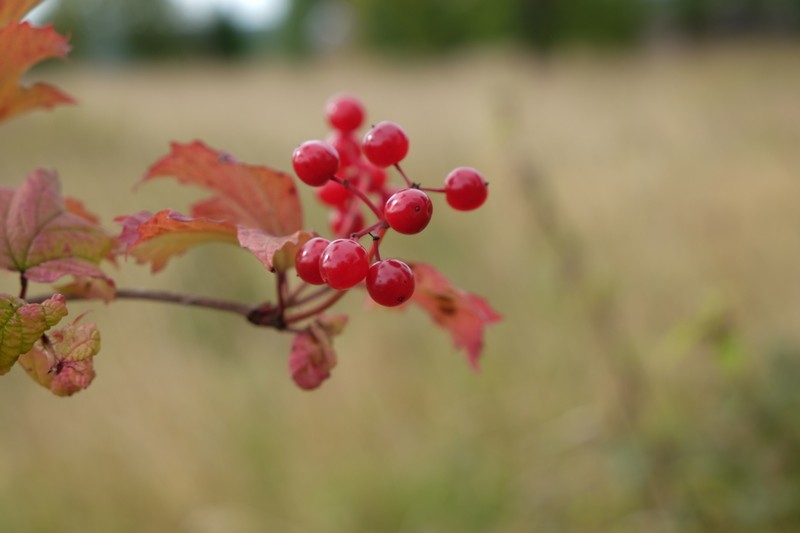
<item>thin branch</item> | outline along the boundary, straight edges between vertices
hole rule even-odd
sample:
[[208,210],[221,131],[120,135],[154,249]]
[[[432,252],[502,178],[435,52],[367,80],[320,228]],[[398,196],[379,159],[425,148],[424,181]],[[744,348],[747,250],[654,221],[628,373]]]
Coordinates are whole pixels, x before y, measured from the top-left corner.
[[286,326],[316,315],[327,309],[333,305],[349,291],[343,290],[337,292],[329,298],[313,308],[306,311],[304,311],[292,316],[285,317],[284,322]]
[[[198,307],[228,312],[247,317],[253,311],[254,306],[232,301],[189,295],[178,294],[165,291],[154,291],[134,289],[117,289],[115,299],[144,300],[177,304],[180,305]],[[30,303],[42,303],[52,295],[44,295],[26,299]],[[67,296],[68,300],[84,300],[88,299],[81,296]]]

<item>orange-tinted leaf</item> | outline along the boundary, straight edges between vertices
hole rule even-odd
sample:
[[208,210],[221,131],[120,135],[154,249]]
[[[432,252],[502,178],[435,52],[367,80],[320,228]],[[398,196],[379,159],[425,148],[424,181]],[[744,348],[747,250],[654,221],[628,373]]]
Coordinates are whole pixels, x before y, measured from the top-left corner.
[[466,350],[469,362],[476,371],[483,346],[484,328],[489,324],[499,321],[502,317],[482,298],[454,286],[439,272],[432,266],[422,263],[416,263],[411,265],[415,278],[415,292],[410,300],[426,310],[436,324],[448,330],[453,338],[456,347]]
[[69,298],[94,299],[99,299],[108,304],[116,298],[116,286],[113,280],[93,277],[76,276],[72,282],[55,287],[55,290]]
[[99,227],[85,218],[67,211],[56,173],[44,170],[37,170],[27,177],[23,184],[14,190],[6,189],[0,190],[0,268],[25,273],[26,278],[40,282],[52,282],[66,274],[97,277],[105,277],[96,265],[109,253],[115,241]]
[[23,87],[19,85],[22,75],[35,64],[49,58],[65,58],[70,48],[65,38],[55,32],[53,26],[35,27],[26,22],[20,23],[13,22],[0,29],[0,103],[0,121],[36,108],[51,108],[56,105],[74,103],[72,98],[51,85],[41,83],[37,83],[29,87]]
[[0,0],[0,26],[6,25],[8,23],[18,21],[35,6],[41,2],[41,0]]
[[73,323],[48,333],[46,345],[41,339],[35,343],[34,348],[19,358],[19,362],[31,378],[58,396],[69,396],[88,387],[95,377],[93,358],[100,350],[100,335],[95,325],[91,323],[79,324],[80,316]]
[[330,370],[337,365],[337,357],[332,345],[332,339],[342,331],[347,321],[347,316],[339,315],[329,317],[322,315],[305,330],[297,334],[293,342],[289,362],[289,368],[293,379],[298,386],[305,390],[312,390],[320,386],[323,381],[330,377]]
[[41,304],[30,304],[18,298],[0,293],[0,375],[7,373],[21,354],[28,352],[45,331],[56,324],[67,314],[66,299],[60,294],[55,295]]
[[237,232],[239,244],[257,257],[268,270],[284,272],[293,267],[298,249],[314,235],[310,232],[303,230],[297,231],[291,235],[278,237],[269,235],[258,229],[240,227]]
[[171,153],[152,165],[142,182],[161,177],[176,177],[180,183],[197,185],[215,192],[214,196],[193,206],[191,213],[193,217],[200,217],[228,222],[235,225],[259,229],[270,235],[281,236],[290,235],[302,228],[302,211],[294,181],[288,174],[263,166],[250,165],[236,161],[232,156],[213,149],[198,141],[187,144],[173,143]]
[[125,247],[125,252],[134,257],[139,264],[151,263],[152,272],[160,271],[171,257],[181,255],[194,246],[211,242],[222,242],[238,244],[235,227],[229,223],[189,217],[171,210],[162,210],[154,215],[144,212],[125,217],[115,219],[123,225],[122,233],[118,239]]
[[100,220],[95,214],[87,210],[84,204],[80,200],[70,197],[64,197],[65,207],[67,211],[93,224],[99,224]]

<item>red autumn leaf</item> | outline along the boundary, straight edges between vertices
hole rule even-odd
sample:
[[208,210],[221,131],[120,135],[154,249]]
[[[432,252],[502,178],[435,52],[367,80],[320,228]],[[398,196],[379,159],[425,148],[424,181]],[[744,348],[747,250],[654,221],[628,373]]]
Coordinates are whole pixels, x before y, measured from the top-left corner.
[[40,339],[43,333],[56,324],[67,314],[66,299],[58,293],[41,304],[30,304],[21,299],[8,295],[0,294],[0,375],[7,373],[17,360],[19,356],[31,350],[35,342]]
[[289,361],[289,368],[293,379],[298,386],[305,390],[313,390],[320,386],[324,381],[330,377],[330,371],[337,365],[337,357],[332,345],[332,339],[342,331],[347,321],[347,317],[343,315],[329,317],[321,315],[305,330],[296,335],[292,345]]
[[240,227],[237,232],[239,244],[257,257],[268,270],[284,272],[293,266],[298,249],[313,236],[312,232],[301,230],[287,236],[275,237],[257,229]]
[[134,257],[139,264],[151,263],[152,273],[162,269],[171,257],[184,254],[190,247],[211,242],[223,242],[237,244],[236,228],[229,223],[199,218],[188,217],[172,210],[163,210],[153,215],[147,212],[142,212],[126,217],[119,217],[115,220],[124,226],[118,240],[124,247],[124,252]]
[[[70,49],[66,39],[55,32],[53,26],[35,27],[26,22],[19,23],[11,22],[0,29],[0,104],[0,121],[37,108],[51,108],[56,105],[75,103],[72,98],[53,86],[42,83],[37,83],[29,87],[20,87],[20,80],[25,72],[35,64],[49,58],[65,58]],[[5,3],[0,8],[0,16],[10,15],[15,17],[24,7],[18,9]]]
[[46,342],[39,340],[30,351],[19,358],[19,363],[32,379],[58,396],[69,396],[88,387],[94,379],[93,357],[100,351],[100,335],[94,323],[79,324],[80,316],[73,323],[48,333]]
[[110,252],[114,241],[100,227],[83,217],[67,211],[55,171],[36,170],[16,189],[0,189],[0,268],[24,273],[28,280],[48,283],[68,274],[95,277],[106,277],[97,265]]
[[422,263],[411,264],[415,279],[415,292],[410,300],[423,308],[429,314],[436,324],[448,330],[457,348],[466,350],[469,362],[475,370],[478,370],[478,363],[483,347],[484,328],[489,324],[499,321],[502,317],[488,305],[485,299],[453,286],[443,275],[430,265]]
[[0,26],[6,25],[7,23],[14,22],[21,20],[25,14],[29,12],[33,7],[41,2],[41,0],[0,0]]
[[286,236],[302,229],[302,211],[294,181],[288,174],[263,166],[250,165],[236,161],[232,156],[213,149],[198,141],[187,144],[171,143],[171,153],[161,159],[150,168],[143,182],[162,177],[176,177],[180,183],[197,185],[208,189],[215,193],[212,197],[193,206],[191,215],[257,229],[274,236]]

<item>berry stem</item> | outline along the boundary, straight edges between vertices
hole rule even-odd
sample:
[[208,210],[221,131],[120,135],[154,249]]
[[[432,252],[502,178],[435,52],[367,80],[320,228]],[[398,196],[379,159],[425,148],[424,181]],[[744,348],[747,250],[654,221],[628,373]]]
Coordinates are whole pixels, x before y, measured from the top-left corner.
[[382,241],[385,234],[388,229],[388,223],[379,229],[376,236],[373,237],[373,243],[371,248],[369,252],[369,256],[371,260],[377,261],[381,260],[379,249],[380,244]]
[[324,295],[329,293],[332,289],[326,286],[324,286],[315,291],[312,292],[301,298],[296,299],[291,301],[289,307],[294,307],[301,306],[308,303],[320,298]]
[[338,291],[329,298],[318,305],[308,310],[304,311],[292,316],[284,317],[284,324],[289,325],[314,316],[324,311],[332,306],[348,292],[344,290],[342,291]]
[[352,186],[348,179],[342,180],[332,176],[331,180],[341,185],[351,192],[363,202],[367,205],[367,206],[379,219],[383,219],[383,212],[367,197],[365,193],[356,187]]
[[297,304],[297,300],[302,293],[310,287],[310,284],[303,282],[289,292],[286,302],[286,306],[290,307]]
[[276,277],[276,292],[278,303],[277,310],[278,308],[278,313],[282,313],[286,307],[287,299],[287,291],[286,274],[282,271],[278,271]]
[[410,187],[417,187],[407,176],[399,164],[400,163],[395,163],[394,166],[403,178],[405,181],[407,186]]
[[355,233],[351,234],[351,238],[358,240],[365,235],[372,233],[374,231],[378,231],[384,228],[388,228],[388,223],[383,218],[374,224]]
[[443,188],[439,188],[423,187],[419,187],[419,189],[426,192],[441,193],[445,193],[447,189]]

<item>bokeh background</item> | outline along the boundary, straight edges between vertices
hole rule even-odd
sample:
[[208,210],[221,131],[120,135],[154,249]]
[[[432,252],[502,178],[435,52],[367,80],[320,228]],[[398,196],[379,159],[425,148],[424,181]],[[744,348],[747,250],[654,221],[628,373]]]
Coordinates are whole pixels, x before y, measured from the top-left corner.
[[[330,95],[347,90],[364,100],[370,121],[395,120],[409,132],[412,148],[404,167],[413,178],[435,187],[455,165],[477,166],[491,181],[490,201],[476,213],[454,213],[438,198],[432,225],[419,237],[390,236],[383,253],[434,263],[457,284],[486,297],[506,319],[488,330],[481,373],[473,373],[447,336],[418,311],[395,312],[372,308],[356,290],[340,304],[352,321],[336,345],[341,360],[332,378],[313,394],[296,389],[287,372],[290,337],[211,312],[136,302],[72,304],[73,315],[88,309],[104,335],[93,387],[69,399],[54,398],[17,369],[3,378],[0,390],[0,532],[328,532],[797,531],[800,527],[800,86],[800,2],[793,0],[485,0],[462,1],[295,0],[242,2],[64,0],[45,4],[34,17],[72,35],[71,60],[34,69],[30,77],[55,83],[81,101],[78,106],[22,116],[0,127],[0,185],[15,186],[35,167],[58,168],[66,194],[81,198],[113,229],[113,216],[168,207],[183,210],[202,194],[166,180],[132,191],[148,166],[169,150],[169,141],[200,139],[245,161],[289,169],[291,150],[302,141],[327,135],[322,106]],[[273,280],[248,253],[231,247],[207,246],[174,261],[157,276],[127,262],[114,274],[119,285],[167,289],[251,301],[271,297]],[[326,232],[326,213],[304,189],[306,225]],[[15,276],[0,276],[0,291],[17,292]]]

